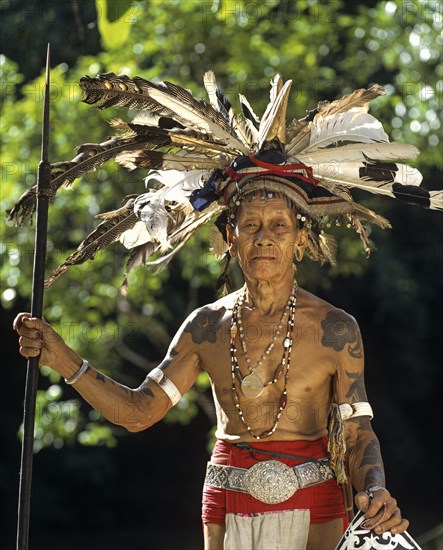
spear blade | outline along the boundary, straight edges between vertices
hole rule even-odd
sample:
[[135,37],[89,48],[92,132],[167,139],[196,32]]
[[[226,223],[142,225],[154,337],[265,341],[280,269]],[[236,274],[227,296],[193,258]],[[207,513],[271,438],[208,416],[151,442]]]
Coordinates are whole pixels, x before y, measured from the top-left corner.
[[[50,183],[50,165],[48,161],[50,110],[50,44],[48,44],[46,59],[46,74],[44,96],[42,131],[41,158],[38,168],[37,179],[37,207],[35,241],[31,316],[42,318],[46,256],[47,230]],[[20,475],[17,532],[17,550],[27,550],[29,538],[29,525],[31,494],[34,431],[39,357],[28,358],[24,401],[23,434]]]

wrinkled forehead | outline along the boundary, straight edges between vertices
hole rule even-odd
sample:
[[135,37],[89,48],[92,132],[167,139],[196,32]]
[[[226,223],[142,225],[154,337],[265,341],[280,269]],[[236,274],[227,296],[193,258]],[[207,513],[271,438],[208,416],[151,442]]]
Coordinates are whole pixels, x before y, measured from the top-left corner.
[[243,217],[254,214],[267,216],[272,215],[281,215],[293,218],[296,214],[296,210],[292,202],[284,195],[279,193],[263,191],[254,191],[243,196],[234,209],[236,214],[235,218]]

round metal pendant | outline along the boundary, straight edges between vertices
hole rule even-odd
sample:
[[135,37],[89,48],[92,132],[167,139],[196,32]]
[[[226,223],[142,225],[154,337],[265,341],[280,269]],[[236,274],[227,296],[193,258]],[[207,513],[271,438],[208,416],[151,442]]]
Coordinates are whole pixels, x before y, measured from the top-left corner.
[[244,377],[241,383],[241,390],[244,395],[249,398],[255,398],[261,395],[263,391],[264,387],[262,380],[258,376],[254,374],[250,374]]
[[286,501],[296,492],[299,487],[297,478],[293,469],[282,463],[276,460],[269,460],[260,462],[255,464],[246,471],[243,478],[243,483],[245,487],[252,496],[262,502],[269,504],[275,504]]

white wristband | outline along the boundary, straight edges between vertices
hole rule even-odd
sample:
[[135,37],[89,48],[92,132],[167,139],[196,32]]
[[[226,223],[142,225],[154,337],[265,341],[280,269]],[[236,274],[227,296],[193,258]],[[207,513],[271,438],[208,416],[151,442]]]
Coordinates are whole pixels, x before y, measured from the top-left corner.
[[357,417],[364,416],[369,416],[371,420],[373,417],[373,413],[371,405],[367,402],[358,402],[350,404],[346,403],[340,405],[339,407],[342,420],[346,420]]
[[180,392],[173,382],[168,378],[166,376],[163,370],[158,367],[156,367],[146,376],[151,379],[159,385],[161,389],[165,392],[171,401],[173,406],[179,402],[182,396]]
[[64,379],[66,384],[67,384],[71,385],[78,381],[80,377],[84,375],[89,368],[89,364],[87,360],[83,360],[82,364],[76,373],[70,377]]

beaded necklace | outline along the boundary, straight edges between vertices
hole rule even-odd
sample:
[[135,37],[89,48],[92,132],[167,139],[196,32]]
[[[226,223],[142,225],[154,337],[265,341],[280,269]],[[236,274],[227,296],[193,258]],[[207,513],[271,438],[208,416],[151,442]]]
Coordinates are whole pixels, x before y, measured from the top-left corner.
[[[231,360],[231,371],[233,400],[240,418],[251,436],[258,440],[268,437],[274,433],[277,428],[282,413],[287,403],[287,385],[291,360],[292,344],[292,335],[294,324],[296,301],[295,286],[289,300],[289,311],[286,335],[283,341],[283,353],[281,363],[281,374],[285,370],[284,379],[284,385],[282,393],[279,400],[276,418],[272,427],[258,434],[253,433],[244,416],[241,406],[236,384],[236,377],[241,376],[237,358],[237,351],[235,343],[235,339],[237,332],[238,310],[238,300],[234,306],[232,319],[230,344]],[[242,382],[249,377],[254,376],[259,380],[258,386],[262,384],[261,391],[257,394],[260,395],[264,385],[260,378],[252,373],[242,379]],[[275,380],[276,374],[274,374],[274,378],[272,382]],[[245,393],[243,387],[241,393]],[[251,397],[256,397],[256,394]]]
[[266,386],[276,383],[282,376],[284,369],[282,363],[277,367],[272,378],[267,382],[263,382],[259,376],[255,374],[255,369],[263,364],[274,347],[276,341],[281,332],[283,325],[285,316],[289,313],[292,298],[295,294],[295,285],[290,296],[282,314],[281,318],[270,342],[255,366],[252,366],[251,359],[249,358],[241,314],[242,307],[246,297],[246,287],[243,293],[239,297],[233,313],[233,328],[237,326],[241,345],[243,352],[243,356],[248,366],[249,374],[243,378],[237,364],[236,374],[241,384],[242,393],[247,397],[251,398],[258,397],[262,392]]

